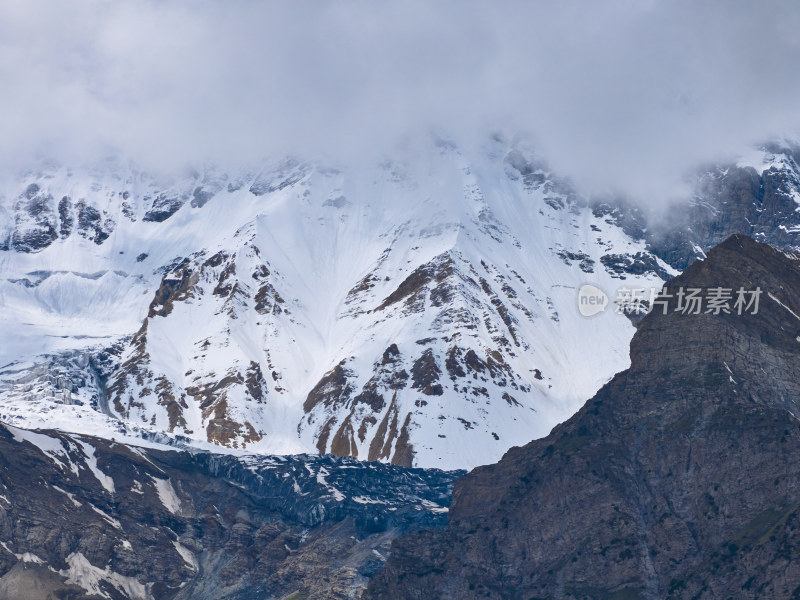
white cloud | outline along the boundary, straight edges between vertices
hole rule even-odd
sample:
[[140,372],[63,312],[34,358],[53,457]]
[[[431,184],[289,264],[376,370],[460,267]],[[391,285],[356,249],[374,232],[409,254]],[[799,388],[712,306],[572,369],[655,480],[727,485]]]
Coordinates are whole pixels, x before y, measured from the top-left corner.
[[248,161],[276,153],[323,154],[345,160],[372,157],[390,149],[398,140],[434,129],[466,143],[493,129],[532,134],[550,163],[588,189],[616,188],[642,198],[670,195],[686,169],[777,135],[795,135],[800,125],[800,37],[800,5],[790,0],[635,1],[479,2],[473,0],[298,2],[151,0],[116,2],[109,0],[11,0],[0,4],[0,161],[18,166],[40,152],[62,161],[80,160],[114,149],[147,164],[173,165],[202,159]]

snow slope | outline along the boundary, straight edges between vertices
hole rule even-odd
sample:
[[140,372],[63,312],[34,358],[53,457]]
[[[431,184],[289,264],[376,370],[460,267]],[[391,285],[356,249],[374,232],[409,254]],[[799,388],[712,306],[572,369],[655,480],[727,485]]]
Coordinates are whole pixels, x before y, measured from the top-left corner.
[[609,310],[590,319],[577,312],[577,289],[590,282],[612,297],[620,286],[657,287],[674,270],[648,253],[645,242],[629,237],[607,211],[588,208],[528,150],[496,138],[469,155],[446,143],[432,143],[426,152],[360,166],[311,164],[287,159],[229,175],[211,168],[166,180],[114,163],[81,172],[53,166],[4,185],[0,205],[0,331],[6,343],[0,350],[0,416],[12,424],[121,437],[148,437],[274,454],[316,451],[423,466],[462,468],[495,461],[510,447],[547,434],[553,425],[567,418],[612,375],[628,366],[627,346],[634,330],[628,319]]

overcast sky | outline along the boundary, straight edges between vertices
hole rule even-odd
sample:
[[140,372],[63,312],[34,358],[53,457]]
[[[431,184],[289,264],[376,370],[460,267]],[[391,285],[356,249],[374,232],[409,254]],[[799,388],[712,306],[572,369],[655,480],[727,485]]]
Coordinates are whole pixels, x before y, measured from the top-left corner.
[[99,156],[113,149],[139,162],[169,165],[206,158],[248,162],[272,154],[326,155],[337,160],[365,160],[387,152],[400,140],[434,131],[468,145],[493,130],[530,134],[550,164],[588,189],[616,188],[643,197],[673,187],[687,169],[701,161],[714,160],[776,135],[796,136],[800,126],[800,3],[792,0],[656,1],[646,0],[530,2],[453,0],[399,1],[280,2],[179,0],[138,1],[98,0],[4,0],[0,5],[0,159],[6,165],[23,165],[39,152],[66,162]]

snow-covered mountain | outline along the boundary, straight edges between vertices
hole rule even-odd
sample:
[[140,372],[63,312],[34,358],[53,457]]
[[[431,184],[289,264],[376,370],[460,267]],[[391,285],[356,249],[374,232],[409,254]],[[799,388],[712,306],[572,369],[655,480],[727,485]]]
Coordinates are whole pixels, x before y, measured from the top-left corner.
[[[423,152],[355,167],[289,159],[231,174],[212,167],[162,179],[113,161],[93,169],[42,168],[5,183],[0,194],[0,330],[6,343],[0,349],[0,418],[24,427],[50,427],[117,438],[141,438],[268,453],[322,452],[407,465],[460,468],[497,461],[508,448],[547,434],[614,374],[628,366],[628,345],[635,326],[612,308],[590,319],[578,313],[577,292],[589,282],[613,297],[618,288],[657,288],[677,271],[658,256],[678,266],[713,243],[698,227],[648,228],[638,210],[582,200],[529,149],[498,137],[471,153],[439,141]],[[793,157],[782,153],[787,162],[757,172],[743,164],[730,172],[753,172],[759,181],[775,170],[789,186],[799,170]],[[709,196],[691,204],[710,211],[710,220],[731,212]],[[705,176],[719,182],[729,175],[715,171]]]

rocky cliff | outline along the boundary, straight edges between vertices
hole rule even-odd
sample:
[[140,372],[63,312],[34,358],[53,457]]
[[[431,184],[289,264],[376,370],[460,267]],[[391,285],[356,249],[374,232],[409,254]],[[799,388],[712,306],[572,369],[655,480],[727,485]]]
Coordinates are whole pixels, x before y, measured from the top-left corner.
[[0,598],[11,600],[236,600],[286,598],[351,598],[358,595],[385,558],[391,539],[406,531],[444,526],[454,473],[408,469],[327,456],[257,457],[169,451],[128,446],[97,438],[0,426]]
[[[486,598],[530,599],[673,598],[792,598],[800,596],[800,407],[800,263],[796,255],[782,252],[739,235],[730,238],[669,283],[661,303],[641,322],[631,344],[631,367],[610,380],[579,412],[545,438],[509,451],[498,464],[476,469],[456,483],[449,525],[444,531],[417,532],[394,542],[389,563],[371,582],[366,597],[379,599]],[[691,287],[705,300],[698,313],[685,302]],[[709,301],[721,287],[729,302]]]

